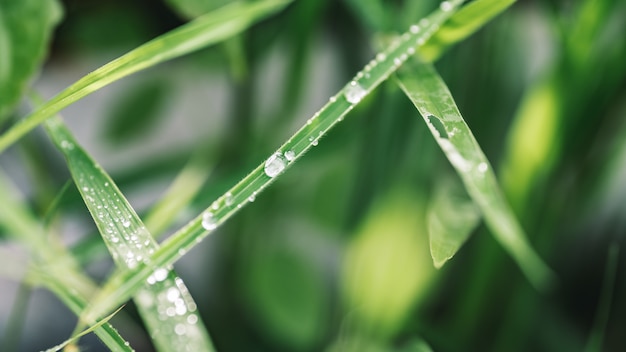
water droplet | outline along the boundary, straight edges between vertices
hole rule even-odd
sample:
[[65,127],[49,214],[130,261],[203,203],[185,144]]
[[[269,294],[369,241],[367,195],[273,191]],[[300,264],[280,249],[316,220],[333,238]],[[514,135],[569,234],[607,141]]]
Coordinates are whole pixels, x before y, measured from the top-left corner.
[[367,91],[356,82],[352,81],[346,88],[344,94],[347,101],[353,104],[356,104],[361,101],[361,100],[367,93]]
[[129,220],[125,219],[124,219],[122,223],[122,225],[126,228],[130,227],[131,222]]
[[400,58],[396,57],[395,59],[394,57],[394,65],[398,66],[402,64],[402,62]]
[[174,329],[176,334],[179,335],[185,335],[186,331],[187,331],[187,327],[183,324],[177,324]]
[[285,169],[286,165],[285,161],[280,153],[275,153],[269,157],[265,163],[264,170],[266,175],[272,178],[278,175]]
[[217,226],[213,213],[209,212],[205,212],[203,215],[202,220],[202,226],[204,229],[209,231],[215,229]]
[[319,141],[318,140],[318,139],[311,136],[310,138],[309,136],[309,142],[310,142],[312,146],[317,146]]
[[453,6],[449,1],[444,1],[440,4],[440,8],[441,10],[446,12],[452,10]]
[[[188,312],[187,311],[187,310],[183,303],[182,305],[177,305],[176,310],[176,314],[179,315],[183,315]],[[182,303],[182,300],[179,301]]]
[[376,56],[376,60],[380,62],[380,61],[384,61],[386,59],[386,55],[383,53],[378,53]]
[[256,198],[256,192],[252,192],[254,193],[248,197],[248,201],[250,202],[254,202]]
[[66,140],[62,140],[64,141],[61,141],[61,148],[64,149],[69,150],[73,150],[74,148],[74,144]]
[[420,20],[419,25],[422,27],[427,27],[430,23],[428,19],[426,18],[424,18]]
[[478,171],[482,173],[485,173],[488,169],[488,164],[485,162],[481,162],[477,167]]
[[231,192],[227,192],[225,196],[225,203],[227,206],[231,206],[232,205],[234,201],[233,196]]
[[414,34],[416,34],[420,31],[420,27],[417,25],[415,24],[410,26],[410,32]]
[[158,268],[160,269],[156,269],[153,274],[155,280],[159,282],[164,280],[167,278],[168,272],[167,270],[163,268]]
[[216,201],[215,203],[214,201],[211,207],[214,210],[218,210],[219,208],[219,203]]
[[167,300],[171,302],[175,302],[180,296],[180,293],[178,289],[174,287],[170,287],[172,288],[169,288],[166,295],[167,295]]
[[198,321],[198,317],[194,314],[192,314],[187,317],[187,322],[192,325],[197,323]]
[[293,161],[295,158],[295,152],[293,150],[289,150],[284,153],[284,157],[288,160],[286,161]]

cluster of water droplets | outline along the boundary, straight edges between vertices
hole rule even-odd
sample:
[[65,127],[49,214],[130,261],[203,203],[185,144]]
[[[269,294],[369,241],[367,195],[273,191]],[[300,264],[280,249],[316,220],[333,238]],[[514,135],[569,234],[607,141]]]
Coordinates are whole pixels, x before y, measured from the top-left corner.
[[145,309],[157,310],[158,321],[146,321],[154,333],[160,335],[155,338],[167,339],[169,344],[177,345],[185,351],[192,351],[203,350],[208,342],[201,337],[201,331],[199,326],[201,323],[197,314],[197,307],[182,280],[176,276],[173,280],[168,279],[171,269],[159,268],[154,271],[147,281],[152,287],[156,287],[158,294],[154,295],[151,291],[144,289],[140,290],[136,296],[141,306]]
[[[105,242],[109,248],[114,260],[130,269],[134,268],[141,262],[147,262],[150,255],[154,252],[155,246],[151,237],[144,226],[135,226],[131,228],[133,215],[123,211],[127,206],[121,198],[108,192],[109,182],[96,180],[94,176],[81,174],[78,181],[81,192],[101,231]],[[96,185],[102,183],[101,187]]]

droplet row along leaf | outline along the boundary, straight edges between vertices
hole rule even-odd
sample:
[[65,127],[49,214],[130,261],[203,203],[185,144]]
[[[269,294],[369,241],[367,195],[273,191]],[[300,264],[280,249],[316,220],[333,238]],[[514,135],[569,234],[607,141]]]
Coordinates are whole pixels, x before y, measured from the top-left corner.
[[[265,162],[255,169],[225,194],[217,199],[209,208],[168,239],[151,257],[151,265],[140,264],[137,268],[116,273],[105,286],[89,311],[85,312],[86,319],[94,319],[104,315],[126,300],[131,292],[135,292],[142,282],[151,275],[155,267],[164,267],[172,264],[246,204],[255,200],[256,196],[274,181],[280,173],[288,168],[311,148],[318,144],[319,140],[362,100],[368,94],[382,83],[425,43],[452,14],[462,0],[449,1],[450,6],[446,6],[446,11],[439,9],[413,26],[386,49],[378,54],[337,94],[285,143]],[[286,166],[274,176],[275,170],[283,168],[274,166],[278,154]],[[270,172],[266,174],[266,164],[269,160]]]

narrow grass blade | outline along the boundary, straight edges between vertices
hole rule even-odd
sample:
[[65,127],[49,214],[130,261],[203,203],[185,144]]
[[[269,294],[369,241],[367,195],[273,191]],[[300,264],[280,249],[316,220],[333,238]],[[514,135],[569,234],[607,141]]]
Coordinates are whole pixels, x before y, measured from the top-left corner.
[[493,18],[505,10],[515,2],[515,0],[476,0],[469,3],[457,12],[447,21],[443,25],[430,41],[419,50],[419,55],[422,60],[428,62],[433,62],[449,47],[474,33]]
[[[31,253],[38,263],[34,275],[40,277],[34,281],[43,284],[49,289],[73,312],[79,316],[87,306],[88,297],[92,297],[95,290],[95,284],[78,270],[78,265],[74,262],[70,253],[66,251],[58,242],[54,241],[55,237],[47,234],[22,203],[16,200],[16,196],[10,191],[14,189],[5,179],[4,175],[0,174],[0,226],[6,229],[6,233],[24,245]],[[106,323],[95,330],[96,334],[111,351],[127,352],[134,351],[129,345],[110,324]],[[28,282],[32,281],[27,278]]]
[[188,163],[178,175],[165,194],[150,211],[145,218],[145,224],[147,228],[153,235],[157,237],[164,232],[184,207],[188,205],[200,189],[209,176],[211,170],[206,161],[206,156],[195,155]]
[[208,209],[170,237],[152,256],[150,265],[140,265],[133,269],[120,272],[113,275],[95,300],[90,310],[86,315],[88,319],[96,319],[106,314],[128,299],[129,295],[137,290],[156,268],[172,265],[185,253],[238,211],[245,205],[255,200],[258,195],[309,150],[318,144],[319,140],[333,127],[338,123],[367,95],[399,68],[419,47],[423,45],[463,1],[455,0],[444,10],[440,9],[421,21],[421,25],[414,25],[396,41],[378,55],[341,90],[299,130],[265,161],[211,205]]
[[609,317],[613,294],[617,275],[619,251],[619,245],[615,243],[610,246],[606,263],[604,280],[600,298],[597,309],[592,330],[587,344],[584,352],[598,352],[602,351],[602,344]]
[[94,331],[101,326],[106,323],[118,313],[123,307],[121,307],[108,316],[104,318],[94,325],[77,334],[75,334],[71,337],[62,343],[52,347],[46,350],[46,352],[55,352],[59,351],[70,344],[76,341],[81,337],[86,335]]
[[266,0],[252,3],[236,2],[198,18],[147,43],[114,60],[82,78],[50,100],[40,106],[36,110],[16,124],[0,137],[0,153],[45,120],[74,102],[120,79],[138,71],[154,66],[160,63],[192,52],[223,40],[243,31],[262,18],[281,9],[288,4],[291,0]]
[[[158,248],[158,244],[109,176],[100,166],[96,164],[78,144],[59,117],[53,117],[45,123],[46,129],[57,147],[65,157],[71,174],[117,266],[126,269],[135,268],[138,264],[149,260],[150,256]],[[208,334],[196,312],[196,305],[183,282],[168,265],[155,270],[140,289],[134,293],[135,302],[143,318],[158,349],[162,351],[170,351],[183,349],[191,351],[209,351],[213,350]]]
[[478,224],[480,219],[480,212],[472,201],[467,195],[457,180],[445,180],[437,184],[433,198],[430,203],[427,215],[428,228],[430,241],[430,250],[433,261],[436,268],[441,268],[461,247]]
[[514,259],[534,286],[539,289],[547,289],[553,281],[552,272],[531,247],[527,240],[524,232],[503,195],[490,165],[468,126],[463,119],[446,85],[431,65],[413,60],[399,72],[399,85],[421,114],[436,140],[461,178],[468,193],[481,210],[485,220],[495,237]]

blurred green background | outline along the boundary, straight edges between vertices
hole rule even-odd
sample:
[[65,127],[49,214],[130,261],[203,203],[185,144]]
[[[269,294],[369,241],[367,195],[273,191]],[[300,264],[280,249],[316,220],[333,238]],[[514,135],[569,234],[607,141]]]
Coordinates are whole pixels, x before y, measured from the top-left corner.
[[[534,247],[560,278],[552,292],[537,293],[481,223],[455,257],[437,271],[429,254],[428,217],[438,193],[460,182],[416,111],[392,79],[377,89],[316,147],[260,196],[175,266],[194,297],[218,351],[424,351],[423,340],[435,351],[579,351],[583,350],[622,351],[626,345],[626,284],[623,254],[608,261],[609,248],[626,244],[626,4],[622,1],[535,1],[520,1],[473,36],[448,51],[436,65],[483,150],[500,175],[499,179]],[[72,105],[62,113],[79,141],[110,173],[138,212],[145,214],[189,159],[195,159],[208,180],[169,232],[186,223],[264,160],[374,56],[377,43],[385,36],[401,33],[440,4],[429,0],[298,0],[284,11],[224,43],[134,75]],[[229,1],[199,1],[186,7],[172,6],[178,2],[64,0],[65,16],[53,35],[49,57],[34,86],[48,98],[101,65],[156,36],[183,24],[187,19]],[[16,283],[0,277],[3,295],[0,322],[5,343],[15,339],[23,352],[48,348],[71,335],[74,317],[48,293],[37,289],[25,298]],[[42,214],[69,178],[64,163],[41,131],[36,131],[0,159],[3,169],[22,187],[37,214]],[[96,279],[103,280],[112,265],[77,191],[70,186],[62,198],[60,214],[66,241]],[[140,352],[153,349],[130,302],[127,314],[112,321]],[[596,350],[590,340],[599,313],[603,285],[614,280],[604,291],[609,309],[602,348]],[[90,352],[103,348],[92,336],[80,341]],[[443,221],[452,221],[463,212],[451,206]],[[12,251],[13,245],[3,240],[2,250]],[[16,328],[15,321],[22,311],[24,322]]]

